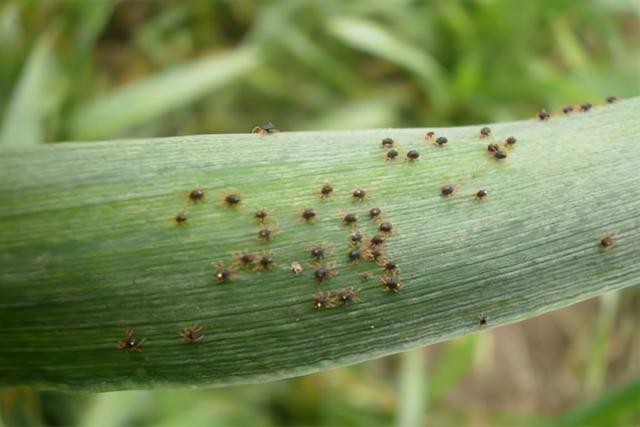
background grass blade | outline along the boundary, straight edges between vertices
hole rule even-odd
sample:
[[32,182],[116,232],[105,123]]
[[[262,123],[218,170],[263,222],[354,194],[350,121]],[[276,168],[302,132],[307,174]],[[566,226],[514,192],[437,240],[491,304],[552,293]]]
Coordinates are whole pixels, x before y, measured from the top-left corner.
[[53,30],[40,36],[36,46],[31,53],[22,71],[20,79],[11,96],[0,132],[0,145],[14,145],[25,146],[34,145],[44,142],[45,130],[45,120],[48,114],[57,109],[62,101],[66,86],[60,72],[52,45],[58,31]]
[[132,83],[118,90],[109,96],[99,98],[93,103],[79,107],[70,120],[70,133],[74,139],[95,139],[113,135],[120,131],[145,122],[184,105],[214,90],[225,86],[230,82],[245,76],[259,65],[258,50],[253,47],[245,46],[228,52],[220,53],[187,64],[181,65],[152,77]]
[[[0,384],[93,390],[235,384],[294,376],[386,355],[476,331],[478,316],[485,313],[489,327],[523,319],[610,291],[637,284],[640,267],[638,212],[640,197],[637,169],[640,162],[640,97],[542,122],[532,120],[492,125],[492,137],[479,140],[477,126],[434,130],[450,139],[442,149],[424,141],[424,129],[199,136],[86,144],[66,143],[26,149],[2,149],[0,168]],[[339,219],[348,210],[361,214],[360,229],[369,236],[376,232],[377,223],[365,220],[367,210],[378,205],[395,228],[384,251],[399,264],[405,286],[398,294],[382,293],[379,267],[367,261],[352,266],[346,262],[348,228]],[[217,285],[211,262],[231,262],[231,253],[244,250],[255,252],[271,250],[278,266],[269,272],[240,271],[232,283]],[[335,290],[348,286],[359,287],[362,301],[351,306],[315,310],[310,307],[316,289]],[[340,275],[319,285],[313,279],[308,253],[310,246],[325,243],[330,250],[325,263],[335,266]],[[415,148],[423,154],[418,162],[385,161],[379,140],[388,136],[395,138],[402,152]],[[261,206],[270,210],[276,236],[271,243],[259,242],[253,212]],[[128,326],[147,341],[143,352],[122,352],[115,344]],[[511,134],[519,140],[501,163],[486,154],[487,142],[499,142]],[[197,322],[205,326],[205,340],[197,345],[182,345],[178,329]],[[219,199],[232,190],[242,193],[243,201],[239,208],[225,207]],[[336,187],[336,196],[320,201],[316,192],[326,179]],[[314,224],[302,224],[299,215],[306,207],[317,207],[319,218]],[[205,190],[204,203],[188,203],[188,191],[199,186]],[[617,244],[607,252],[598,248],[601,237],[614,232]],[[368,200],[354,203],[350,191],[358,185],[368,190]],[[439,194],[441,185],[455,182],[458,192],[446,199]],[[172,219],[179,210],[188,213],[188,225],[177,226]],[[306,270],[298,277],[287,269],[294,260],[303,263]],[[489,197],[480,203],[473,196],[480,187],[489,190]],[[374,273],[371,281],[360,281],[364,272]]]

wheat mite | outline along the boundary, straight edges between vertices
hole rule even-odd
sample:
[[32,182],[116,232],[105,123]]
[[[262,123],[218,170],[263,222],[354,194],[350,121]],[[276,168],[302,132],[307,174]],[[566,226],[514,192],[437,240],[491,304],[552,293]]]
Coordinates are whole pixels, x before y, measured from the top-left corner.
[[257,239],[266,242],[270,242],[277,233],[277,231],[267,227],[266,227],[259,229]]
[[179,212],[179,213],[175,215],[175,219],[176,223],[180,224],[184,224],[187,220],[188,219],[186,214],[182,212]]
[[324,259],[326,252],[326,247],[324,246],[315,246],[310,249],[309,254],[311,258],[320,261],[318,260]]
[[343,305],[354,303],[360,301],[359,296],[359,291],[353,287],[342,289],[337,291],[336,296],[339,302]]
[[336,298],[334,294],[330,292],[318,291],[314,296],[313,308],[317,309],[324,308],[328,308],[335,307],[336,303]]
[[232,268],[226,268],[223,262],[218,262],[213,264],[216,269],[216,278],[219,284],[225,283],[231,280],[235,274],[235,270]]
[[279,132],[279,131],[271,121],[270,121],[265,124],[261,126],[257,126],[253,128],[252,133],[264,135],[271,134]]
[[562,108],[562,112],[565,114],[568,114],[574,111],[574,107],[570,105]]
[[397,273],[399,272],[399,268],[396,263],[395,261],[388,259],[384,259],[379,261],[378,265],[379,265],[383,268],[385,272],[390,273]]
[[358,220],[358,215],[355,213],[348,213],[344,215],[342,219],[342,222],[347,225],[351,225],[355,224]]
[[376,207],[374,207],[369,210],[369,218],[373,220],[374,219],[379,218],[382,213],[381,209]]
[[363,256],[366,260],[376,262],[383,258],[383,253],[381,247],[382,246],[371,246],[364,251]]
[[440,147],[445,146],[443,145],[447,144],[448,140],[446,137],[440,136],[442,137],[438,137],[435,141],[435,144]]
[[602,250],[604,251],[608,250],[614,246],[615,244],[615,239],[613,234],[607,234],[601,239],[599,243]]
[[334,189],[330,182],[325,182],[320,189],[319,192],[320,197],[325,198],[330,196],[334,193]]
[[193,189],[189,194],[190,201],[197,202],[201,201],[204,195],[204,193],[202,189]]
[[234,206],[238,205],[241,201],[242,199],[240,195],[235,193],[231,193],[231,194],[226,195],[223,200],[225,201],[223,202],[229,206]]
[[420,153],[416,150],[410,150],[406,155],[407,160],[412,161],[418,160],[420,156]]
[[316,219],[317,215],[317,210],[313,208],[307,208],[302,212],[301,217],[304,222],[310,222]]
[[359,274],[361,281],[362,282],[367,282],[375,275],[371,272],[364,272]]
[[480,131],[480,138],[485,138],[489,137],[491,133],[491,129],[488,127],[482,127]]
[[141,351],[144,346],[145,339],[137,340],[134,336],[134,331],[132,328],[128,328],[125,332],[125,339],[117,341],[117,347],[124,350],[131,351]]
[[349,251],[347,255],[349,262],[353,263],[358,261],[362,259],[362,254],[360,250],[358,249],[354,249],[350,251]]
[[447,197],[453,194],[456,190],[456,186],[453,184],[447,184],[441,187],[441,195],[445,197]]
[[242,268],[250,266],[255,262],[256,256],[255,254],[247,252],[242,252],[240,253],[233,254],[233,260],[232,265],[234,265]]
[[611,95],[613,96],[607,96],[606,98],[606,102],[609,103],[613,103],[617,101],[619,97]]
[[393,225],[391,223],[387,222],[384,222],[379,225],[378,230],[384,235],[389,235],[391,234],[393,229]]
[[183,343],[188,344],[196,343],[201,341],[204,339],[203,328],[200,324],[195,324],[190,327],[185,327],[180,330],[180,335],[183,339]]
[[255,218],[257,222],[262,224],[266,222],[266,219],[268,215],[268,212],[264,209],[258,209],[254,214],[254,218]]
[[394,160],[399,154],[398,150],[394,149],[392,149],[387,152],[386,157],[387,160]]
[[477,319],[476,321],[478,329],[479,328],[481,328],[487,325],[487,319],[485,315],[483,314],[481,314]]
[[327,279],[335,277],[338,274],[336,269],[325,266],[318,266],[320,267],[316,268],[313,274],[315,279],[318,283],[322,283]]
[[492,143],[487,146],[487,151],[490,153],[494,153],[500,149],[500,147],[496,144]]
[[380,235],[376,235],[372,237],[370,241],[370,246],[373,247],[380,247],[384,245],[385,241],[385,240],[384,236]]
[[493,157],[499,160],[501,160],[507,158],[507,154],[504,150],[500,150],[500,149],[493,153]]
[[356,230],[351,233],[350,232],[349,238],[350,242],[354,245],[358,245],[362,242],[363,238],[363,236],[360,231]]
[[586,112],[592,109],[592,104],[587,102],[580,105],[580,109],[582,112]]
[[392,138],[387,137],[387,138],[382,139],[381,146],[384,148],[391,148],[394,146],[395,142]]
[[544,121],[548,120],[551,116],[545,109],[542,109],[541,111],[537,113],[537,116],[540,121]]
[[268,251],[262,253],[255,262],[254,270],[259,271],[267,271],[272,269],[275,265],[274,256],[273,258],[272,252]]
[[431,131],[428,131],[425,135],[425,139],[431,141],[435,136],[435,132]]
[[352,193],[352,197],[356,200],[360,201],[364,199],[367,195],[367,193],[364,189],[360,188],[355,188]]
[[509,136],[511,137],[506,138],[505,143],[509,146],[514,146],[512,145],[516,144],[517,140],[514,136]]
[[481,189],[476,192],[475,196],[477,200],[481,200],[485,198],[488,194],[488,191],[484,189]]
[[399,292],[399,291],[404,285],[400,282],[400,278],[395,275],[390,276],[381,278],[381,280],[385,292]]

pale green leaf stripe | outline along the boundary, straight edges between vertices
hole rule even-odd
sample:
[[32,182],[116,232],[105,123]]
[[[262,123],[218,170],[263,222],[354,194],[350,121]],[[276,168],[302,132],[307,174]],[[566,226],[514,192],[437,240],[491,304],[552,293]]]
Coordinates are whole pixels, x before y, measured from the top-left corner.
[[[69,389],[106,390],[171,386],[218,386],[283,378],[371,359],[476,331],[476,318],[484,312],[491,327],[527,318],[598,295],[637,284],[640,270],[640,174],[640,97],[541,122],[535,120],[491,125],[494,135],[486,141],[478,138],[479,126],[434,130],[450,139],[443,149],[424,142],[424,129],[411,129],[198,136],[82,144],[67,143],[23,149],[2,149],[0,158],[0,384]],[[348,227],[341,224],[340,215],[352,210],[361,214],[361,230],[371,236],[377,224],[366,220],[366,211],[378,205],[396,228],[384,249],[398,263],[405,286],[397,295],[382,292],[378,267],[366,262],[350,266],[346,261]],[[279,266],[269,273],[241,271],[232,283],[217,285],[210,262],[230,261],[230,253],[242,250],[257,251],[270,248]],[[348,286],[360,287],[361,303],[317,311],[310,307],[315,289],[335,290]],[[333,263],[340,274],[319,286],[314,282],[307,252],[313,244],[329,245],[328,263]],[[415,148],[423,154],[418,162],[386,162],[379,141],[388,135],[396,139],[402,153]],[[260,243],[251,213],[260,206],[271,210],[277,235],[271,243]],[[141,353],[127,353],[115,347],[127,326],[147,342]],[[511,135],[519,140],[501,163],[487,155],[486,145]],[[182,344],[178,329],[196,322],[205,327],[205,341],[192,346]],[[224,207],[219,200],[228,191],[239,191],[245,200],[239,209]],[[333,183],[337,195],[322,202],[315,193],[326,179]],[[198,185],[206,191],[204,204],[188,204],[187,192]],[[319,209],[316,224],[302,224],[298,215],[307,207]],[[599,239],[607,233],[615,233],[616,245],[608,251],[599,250]],[[352,202],[351,190],[358,185],[370,192],[367,202]],[[445,200],[438,189],[447,182],[455,182],[459,191]],[[295,259],[306,266],[302,275],[294,276],[286,267]],[[173,216],[182,209],[190,216],[186,226],[175,226]],[[489,197],[480,203],[472,196],[480,187],[489,190]],[[374,279],[361,284],[359,273],[373,271]]]
[[215,54],[208,57],[167,70],[157,75],[134,82],[87,105],[79,106],[70,121],[70,133],[74,139],[95,139],[107,137],[118,132],[143,123],[198,99],[207,94],[245,76],[256,68],[260,64],[257,48],[250,46],[244,46],[231,51]]

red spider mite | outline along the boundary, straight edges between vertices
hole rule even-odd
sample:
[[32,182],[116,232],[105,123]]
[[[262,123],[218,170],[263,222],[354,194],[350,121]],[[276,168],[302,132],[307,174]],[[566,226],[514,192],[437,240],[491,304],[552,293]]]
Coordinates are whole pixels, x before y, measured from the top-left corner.
[[182,328],[180,331],[180,335],[183,339],[183,343],[188,344],[196,343],[201,341],[204,339],[203,328],[202,326],[198,324],[191,325],[193,326]]
[[117,347],[124,350],[131,351],[141,351],[144,346],[145,339],[137,340],[134,336],[134,331],[131,327],[125,331],[125,339],[117,341]]

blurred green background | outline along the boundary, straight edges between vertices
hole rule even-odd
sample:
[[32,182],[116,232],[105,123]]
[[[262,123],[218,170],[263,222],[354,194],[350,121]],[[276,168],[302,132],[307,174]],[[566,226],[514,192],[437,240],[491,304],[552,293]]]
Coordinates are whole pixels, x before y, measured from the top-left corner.
[[[4,0],[0,4],[0,144],[23,146],[48,142],[251,131],[252,127],[270,120],[285,131],[459,125],[527,118],[543,107],[552,110],[580,102],[601,103],[608,94],[628,97],[640,95],[640,3],[636,0],[445,1],[375,0],[206,1]],[[1,390],[0,425],[56,425],[359,426],[525,426],[640,425],[640,290],[636,287],[533,319],[399,355],[296,379],[216,390],[136,391],[94,395],[41,392],[20,388]]]

